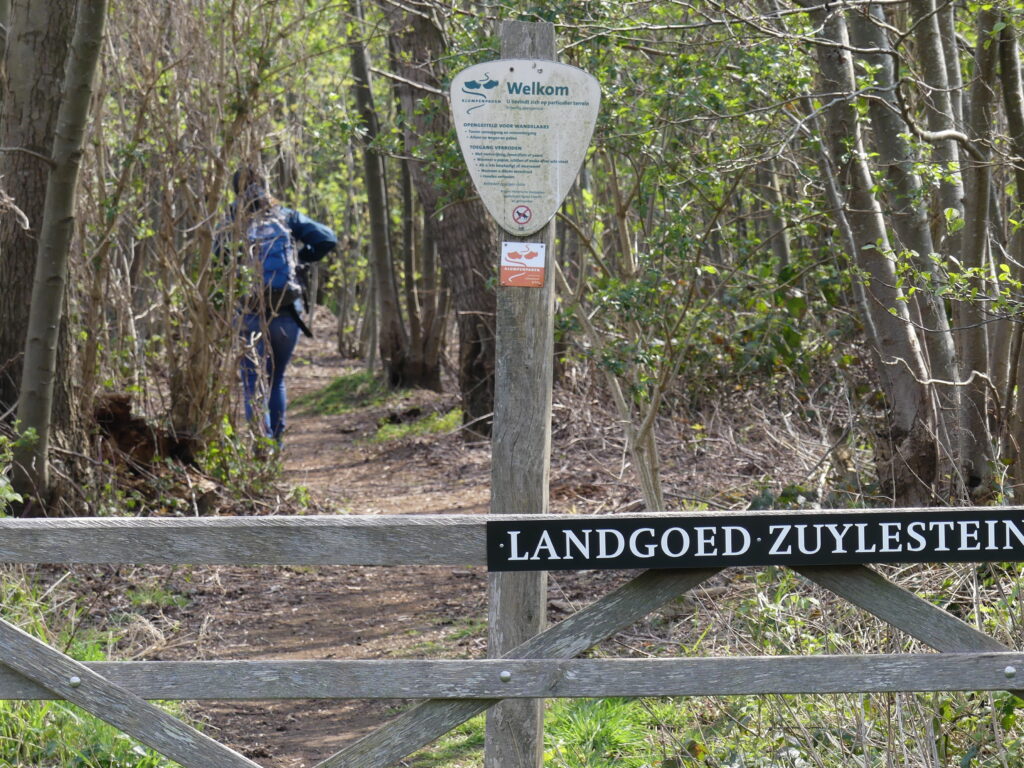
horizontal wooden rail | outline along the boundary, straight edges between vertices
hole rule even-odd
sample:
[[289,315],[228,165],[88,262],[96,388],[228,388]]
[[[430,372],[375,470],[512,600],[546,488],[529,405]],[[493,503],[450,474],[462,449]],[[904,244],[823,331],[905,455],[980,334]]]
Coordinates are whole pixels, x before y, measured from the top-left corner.
[[25,563],[236,565],[485,565],[484,516],[403,515],[399,516],[311,516],[267,517],[0,519],[0,562]]
[[[178,518],[100,518],[14,519],[0,518],[0,563],[27,563],[249,565],[486,565],[486,522],[536,521],[536,515],[345,515],[325,516]],[[545,522],[572,521],[577,523],[609,521],[609,516],[581,515],[544,515]],[[651,512],[628,515],[633,518],[703,518],[707,513]],[[730,516],[777,515],[774,511],[715,512],[715,518],[727,521]],[[937,514],[932,510],[857,510],[858,517],[916,511]],[[788,516],[804,516],[814,521],[822,514],[816,510],[786,511]]]
[[[346,699],[350,698],[459,699],[736,695],[798,693],[1003,690],[1024,675],[1024,653],[985,653],[634,659],[555,659],[332,661],[97,662],[83,665],[109,681],[147,699],[198,700]],[[0,665],[0,699],[56,699],[57,695]]]
[[[839,656],[632,659],[574,659],[577,654],[715,574],[717,567],[649,571],[499,659],[472,661],[337,661],[76,662],[0,621],[0,699],[65,699],[81,706],[185,765],[231,768],[256,764],[153,709],[144,699],[231,700],[390,698],[426,700],[322,762],[317,768],[375,768],[392,763],[502,699],[858,693],[865,692],[1012,690],[1024,672],[1024,653],[1009,650],[950,615],[891,584],[865,566],[796,566],[801,573],[946,653]],[[487,523],[537,518],[531,516],[405,515],[199,518],[98,518],[35,520],[0,519],[0,563],[299,565],[486,565]],[[600,524],[607,516],[549,516],[544,519]],[[647,513],[630,517],[704,517],[698,514]],[[821,513],[806,511],[811,520]]]

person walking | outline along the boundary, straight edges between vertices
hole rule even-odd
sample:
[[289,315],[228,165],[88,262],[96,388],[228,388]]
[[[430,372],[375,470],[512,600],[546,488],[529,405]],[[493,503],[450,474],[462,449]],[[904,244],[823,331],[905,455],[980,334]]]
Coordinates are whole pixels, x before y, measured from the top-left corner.
[[[280,447],[286,424],[286,395],[285,374],[301,332],[311,337],[312,333],[303,321],[304,297],[299,275],[300,266],[321,260],[337,246],[337,237],[329,227],[279,203],[269,192],[265,174],[257,168],[248,165],[233,173],[232,185],[236,198],[217,236],[217,249],[222,252],[230,248],[237,254],[243,274],[248,274],[253,285],[243,300],[239,317],[239,332],[244,346],[240,367],[246,419],[264,436],[271,439]],[[265,397],[261,397],[261,384],[265,389]]]

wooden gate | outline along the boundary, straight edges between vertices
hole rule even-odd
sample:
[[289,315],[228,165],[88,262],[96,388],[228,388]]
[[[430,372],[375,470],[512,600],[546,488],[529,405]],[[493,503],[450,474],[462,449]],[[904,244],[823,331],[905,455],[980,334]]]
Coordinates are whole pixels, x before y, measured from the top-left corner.
[[[4,621],[0,621],[0,699],[62,699],[74,703],[187,768],[231,768],[258,765],[145,700],[405,698],[424,700],[397,718],[318,764],[317,768],[389,766],[503,699],[525,698],[729,695],[734,694],[1009,690],[1024,697],[1015,687],[1018,670],[1024,675],[1024,657],[939,608],[892,583],[864,565],[795,567],[802,576],[832,591],[941,653],[915,654],[719,658],[575,659],[579,654],[713,576],[719,569],[649,570],[500,658],[476,661],[243,661],[79,663]],[[505,516],[433,516],[208,518],[204,519],[102,518],[39,520],[0,520],[0,563],[249,565],[485,565],[485,524]]]

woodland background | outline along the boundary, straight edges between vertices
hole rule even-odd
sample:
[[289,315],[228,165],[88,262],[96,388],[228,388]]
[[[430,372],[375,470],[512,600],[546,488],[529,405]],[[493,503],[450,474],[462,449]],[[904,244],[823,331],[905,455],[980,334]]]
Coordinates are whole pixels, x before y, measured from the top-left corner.
[[[571,450],[591,443],[585,429],[602,423],[601,445],[630,491],[613,501],[578,501],[587,510],[833,507],[1020,503],[1023,491],[1024,105],[1019,39],[1024,3],[957,0],[612,2],[606,0],[522,3],[371,0],[0,0],[3,59],[0,140],[0,515],[202,514],[205,483],[245,514],[279,471],[240,418],[234,312],[246,280],[213,254],[213,232],[230,202],[229,175],[243,162],[265,165],[278,198],[335,228],[342,246],[318,268],[315,288],[337,352],[364,365],[367,381],[394,389],[445,390],[459,400],[457,441],[476,447],[488,439],[493,401],[495,275],[498,235],[474,195],[454,140],[444,91],[453,72],[498,56],[497,23],[508,18],[554,22],[560,59],[596,76],[604,98],[591,150],[556,223],[556,384],[562,473],[584,478]],[[1016,765],[1023,744],[1012,694],[908,696],[640,703],[657,723],[627,721],[623,701],[562,707],[575,733],[549,756],[553,765],[625,765],[623,739],[658,737],[664,765]],[[783,571],[737,575],[673,624],[645,626],[631,649],[786,653],[911,648]],[[1019,564],[904,569],[890,575],[1015,647],[1020,647]],[[79,614],[62,592],[6,570],[0,586],[4,614],[86,657],[109,649],[79,649]],[[724,445],[743,461],[726,488],[696,494],[678,479],[683,453],[696,459]],[[1,709],[0,744],[24,748],[28,733],[68,732],[53,711],[12,719]],[[727,639],[711,648],[710,624]]]
[[[496,55],[495,22],[511,16],[555,22],[562,61],[579,66],[601,81],[604,101],[590,156],[557,221],[559,371],[602,379],[621,422],[646,506],[663,509],[656,435],[659,419],[740,390],[795,399],[835,456],[867,455],[854,492],[831,499],[844,505],[1011,501],[1024,476],[1019,454],[1024,402],[1020,396],[1021,194],[1024,116],[1017,31],[1022,10],[1015,2],[669,3],[565,2],[525,8],[486,3],[397,2],[81,2],[81,35],[98,43],[98,70],[80,114],[81,151],[54,163],[59,114],[76,93],[70,84],[85,66],[73,53],[76,1],[0,3],[6,21],[0,179],[5,195],[0,231],[0,406],[7,449],[23,452],[10,481],[36,511],[89,513],[104,458],[96,452],[96,415],[110,420],[111,394],[164,432],[163,451],[187,457],[227,439],[235,417],[237,340],[230,327],[240,280],[212,254],[212,231],[225,213],[229,173],[243,161],[266,165],[279,198],[331,224],[344,242],[319,273],[319,297],[338,317],[338,348],[381,369],[390,385],[440,388],[447,372],[460,392],[467,436],[487,437],[492,400],[495,231],[470,187],[453,138],[444,90],[451,72]],[[70,223],[66,287],[46,276],[33,303],[33,266],[47,234]],[[77,199],[71,216],[44,217],[47,185],[68,190],[66,167],[77,164]],[[29,319],[63,298],[58,334],[51,342],[28,334]],[[24,364],[27,338],[57,351],[52,374]],[[19,414],[48,384],[52,375],[53,402]]]
[[[232,424],[237,341],[230,328],[240,279],[213,255],[211,232],[224,215],[228,175],[242,162],[260,162],[271,171],[278,196],[342,232],[343,246],[320,273],[319,298],[338,315],[338,348],[381,368],[390,385],[441,388],[446,365],[459,389],[468,436],[487,437],[493,396],[493,260],[497,235],[470,187],[453,138],[444,90],[451,72],[496,55],[495,21],[506,16],[554,21],[562,60],[591,72],[602,83],[604,102],[591,154],[557,221],[560,276],[559,360],[583,376],[603,377],[624,429],[646,506],[663,508],[656,435],[658,418],[732,391],[753,389],[799,400],[829,445],[870,452],[873,466],[846,505],[1009,501],[1024,478],[1019,453],[1024,401],[1019,395],[1021,254],[1020,199],[1024,129],[1017,4],[956,2],[744,3],[556,3],[525,9],[485,3],[229,2],[80,3],[78,34],[99,46],[97,73],[87,102],[73,83],[88,73],[73,44],[77,2],[8,3],[0,166],[5,210],[0,222],[0,405],[7,443],[21,453],[11,480],[36,509],[89,511],[81,491],[96,473],[95,414],[110,408],[110,393],[130,393],[133,410],[166,431],[165,450],[187,457],[225,437]],[[33,303],[33,266],[50,233],[73,223],[56,254],[70,254],[65,288],[48,272]],[[83,144],[59,163],[59,116],[78,93]],[[45,216],[47,186],[66,189],[68,166],[77,165],[77,200],[71,216]],[[64,298],[58,334],[50,341],[28,333],[29,320]],[[32,342],[57,351],[52,374],[30,362]],[[28,407],[48,385],[52,375],[53,406]]]

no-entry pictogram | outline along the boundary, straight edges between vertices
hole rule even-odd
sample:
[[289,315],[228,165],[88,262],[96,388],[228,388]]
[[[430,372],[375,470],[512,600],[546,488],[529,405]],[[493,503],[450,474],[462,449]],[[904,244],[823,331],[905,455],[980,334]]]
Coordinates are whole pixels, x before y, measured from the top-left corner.
[[512,216],[515,223],[521,225],[526,225],[532,217],[532,211],[527,205],[517,205],[512,212]]

